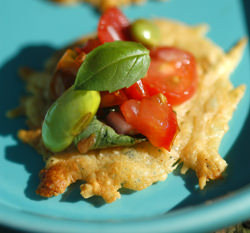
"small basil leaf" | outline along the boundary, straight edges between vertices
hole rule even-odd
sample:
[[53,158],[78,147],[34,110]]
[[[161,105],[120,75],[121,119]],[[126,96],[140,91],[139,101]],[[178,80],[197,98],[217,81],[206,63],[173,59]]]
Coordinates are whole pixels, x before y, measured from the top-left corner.
[[147,140],[145,139],[137,139],[129,136],[117,134],[113,129],[95,118],[94,118],[88,126],[84,131],[74,138],[74,142],[76,146],[80,140],[86,139],[92,135],[94,134],[95,136],[95,142],[89,149],[89,150],[94,149],[99,149],[112,147],[119,146],[130,146],[141,142]]
[[86,57],[79,70],[77,74],[76,79],[74,86],[75,89],[105,91],[113,92],[122,88],[130,86],[140,79],[145,76],[149,66],[150,62],[149,50],[148,50],[142,45],[138,43],[125,41],[114,41],[116,42],[106,43],[98,47],[89,53]]

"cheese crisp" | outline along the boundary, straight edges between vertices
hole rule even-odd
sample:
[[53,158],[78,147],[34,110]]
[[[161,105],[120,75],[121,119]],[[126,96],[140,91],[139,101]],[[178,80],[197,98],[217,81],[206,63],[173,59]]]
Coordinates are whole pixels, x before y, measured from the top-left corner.
[[[103,197],[106,202],[110,203],[120,197],[119,189],[123,187],[135,190],[141,190],[156,182],[165,180],[168,174],[174,170],[179,163],[184,163],[180,172],[184,173],[190,168],[195,171],[199,181],[200,188],[203,189],[208,181],[216,179],[221,176],[227,165],[226,161],[219,155],[218,151],[222,137],[228,131],[228,124],[237,105],[246,90],[244,85],[234,88],[230,80],[230,76],[241,58],[247,39],[240,40],[227,54],[219,47],[214,44],[204,36],[207,30],[207,25],[192,27],[175,22],[160,19],[155,21],[159,27],[162,34],[162,39],[158,45],[174,46],[191,52],[196,58],[198,70],[199,84],[195,95],[188,101],[174,108],[177,114],[178,122],[180,130],[174,141],[171,151],[154,147],[147,141],[134,146],[105,149],[90,151],[85,154],[79,154],[73,146],[61,153],[53,154],[45,149],[41,139],[41,127],[46,111],[53,101],[49,99],[49,85],[52,73],[61,54],[60,51],[47,62],[44,73],[37,73],[28,69],[22,69],[20,73],[27,84],[27,89],[32,95],[22,99],[19,110],[27,116],[27,122],[30,130],[20,130],[18,135],[21,140],[33,146],[43,157],[46,164],[44,169],[40,172],[41,182],[37,190],[38,194],[47,197],[55,196],[64,192],[69,185],[81,179],[86,182],[80,186],[82,197],[87,198],[97,195]],[[71,46],[74,46],[85,43],[86,37]]]

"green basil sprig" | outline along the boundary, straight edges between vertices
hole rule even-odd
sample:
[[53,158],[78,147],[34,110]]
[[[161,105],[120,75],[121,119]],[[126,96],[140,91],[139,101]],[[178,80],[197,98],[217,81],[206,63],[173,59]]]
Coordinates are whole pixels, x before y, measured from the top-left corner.
[[121,41],[114,41],[116,42],[106,43],[98,47],[92,51],[87,55],[78,72],[76,78],[74,86],[75,89],[87,90],[106,91],[113,92],[122,88],[131,86],[133,84],[137,81],[145,76],[149,66],[150,62],[149,50],[148,50],[141,44],[135,42]]

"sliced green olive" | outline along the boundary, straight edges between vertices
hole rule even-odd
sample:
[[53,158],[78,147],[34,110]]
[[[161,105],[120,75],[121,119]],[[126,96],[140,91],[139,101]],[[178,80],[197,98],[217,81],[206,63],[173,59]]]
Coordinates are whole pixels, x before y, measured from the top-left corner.
[[160,39],[160,33],[159,29],[156,24],[151,21],[143,19],[140,19],[135,21],[131,24],[130,33],[131,35],[134,40],[143,44],[146,46],[151,47],[157,45]]
[[67,148],[72,142],[75,136],[79,134],[90,122],[94,116],[99,106],[100,102],[100,93],[96,91],[75,90],[71,86],[62,96],[57,99],[55,103],[51,106],[46,115],[42,128],[42,139],[47,149],[53,152],[59,152]]

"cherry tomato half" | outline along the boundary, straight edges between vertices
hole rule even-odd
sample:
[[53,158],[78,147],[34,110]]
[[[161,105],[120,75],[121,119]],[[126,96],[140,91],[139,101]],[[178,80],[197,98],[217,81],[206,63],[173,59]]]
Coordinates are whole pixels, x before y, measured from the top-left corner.
[[132,99],[141,100],[142,98],[149,97],[149,94],[146,88],[140,79],[139,81],[138,81],[134,84],[128,88],[124,88],[124,90],[126,94],[129,98],[130,99]]
[[150,51],[151,63],[146,77],[142,79],[143,84],[148,88],[150,95],[154,95],[158,93],[162,93],[167,97],[168,101],[172,105],[177,105],[182,103],[192,97],[195,92],[197,85],[197,81],[196,62],[194,57],[189,53],[180,49],[175,48],[171,47],[158,47]]
[[157,147],[163,147],[168,150],[170,150],[173,140],[178,130],[178,126],[176,116],[168,102],[166,96],[159,94],[151,97],[144,98],[140,101],[131,99],[123,103],[120,108],[123,115],[126,121],[134,128],[139,132],[148,138],[148,139],[152,144]]
[[116,40],[129,40],[129,33],[128,29],[130,24],[128,20],[124,14],[118,9],[118,8],[114,7],[106,10],[102,15],[99,22],[98,27],[98,36],[101,42],[101,43],[112,42]]

